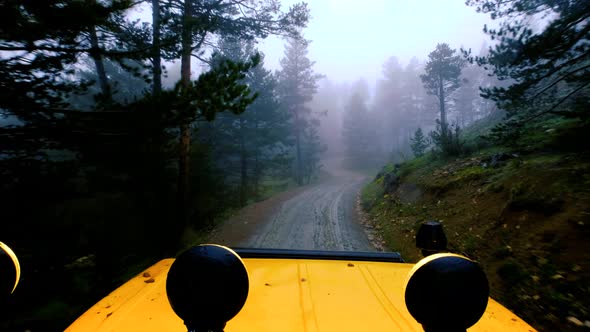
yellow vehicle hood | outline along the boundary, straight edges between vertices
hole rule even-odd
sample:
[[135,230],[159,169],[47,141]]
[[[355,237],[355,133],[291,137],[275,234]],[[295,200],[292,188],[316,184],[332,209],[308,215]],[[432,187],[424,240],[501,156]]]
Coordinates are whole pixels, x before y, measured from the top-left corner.
[[[246,304],[239,314],[227,323],[226,332],[324,331],[424,331],[407,311],[404,300],[404,288],[407,276],[414,264],[332,260],[247,258],[243,259],[250,278],[250,290]],[[166,275],[174,259],[165,259],[152,266],[129,281],[100,301],[81,316],[66,331],[70,332],[87,331],[187,331],[182,320],[175,315],[168,302],[166,292]],[[498,303],[490,299],[485,314],[469,331],[535,331],[532,327]]]

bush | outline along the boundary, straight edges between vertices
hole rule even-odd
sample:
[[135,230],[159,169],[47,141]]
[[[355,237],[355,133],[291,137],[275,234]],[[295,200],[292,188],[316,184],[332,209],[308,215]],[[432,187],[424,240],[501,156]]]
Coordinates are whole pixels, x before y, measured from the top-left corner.
[[382,196],[383,196],[384,192],[382,185],[381,180],[377,180],[369,183],[362,189],[361,196],[361,206],[365,211],[369,211]]
[[430,132],[430,138],[435,147],[435,149],[441,153],[446,156],[456,156],[460,155],[463,151],[463,143],[460,138],[461,130],[458,124],[447,125],[447,123],[443,124],[438,120],[436,120],[437,125],[435,130]]
[[417,157],[421,157],[425,152],[429,145],[426,138],[423,133],[422,129],[418,128],[415,132],[413,137],[409,140],[411,140],[410,148],[411,147],[413,154]]

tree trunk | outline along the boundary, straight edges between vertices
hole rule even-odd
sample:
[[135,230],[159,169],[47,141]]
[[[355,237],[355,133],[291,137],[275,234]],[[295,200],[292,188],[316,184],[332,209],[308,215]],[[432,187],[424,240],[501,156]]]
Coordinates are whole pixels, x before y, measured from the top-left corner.
[[445,100],[444,91],[443,80],[442,76],[439,75],[439,99],[441,123],[441,132],[443,135],[443,137],[446,137],[447,125],[446,113],[445,108]]
[[254,111],[255,136],[256,138],[253,143],[254,145],[253,151],[254,151],[253,179],[253,195],[256,200],[260,199],[259,198],[259,188],[260,174],[259,155],[260,153],[257,139],[259,136],[259,126],[258,113],[254,108],[253,113]]
[[177,191],[179,213],[183,226],[187,225],[189,221],[189,216],[190,216],[188,203],[189,199],[189,180],[190,174],[189,169],[190,165],[190,161],[189,157],[190,153],[190,141],[191,137],[190,132],[190,123],[187,122],[180,125],[180,139],[179,150],[178,173],[178,193]]
[[259,189],[260,176],[259,153],[258,149],[255,150],[254,163],[254,168],[253,189],[253,195],[256,200],[258,200],[260,196]]
[[91,26],[89,33],[91,46],[91,50],[90,55],[93,59],[96,69],[99,83],[103,97],[105,101],[110,101],[112,96],[110,87],[106,73],[102,56],[100,53],[100,48],[96,28],[95,26]]
[[244,134],[243,119],[240,118],[240,206],[245,206],[247,202],[247,170],[247,158],[245,145],[244,138]]
[[152,16],[153,32],[152,36],[153,40],[152,61],[153,69],[153,79],[152,92],[155,97],[161,93],[162,85],[162,81],[161,77],[162,73],[161,57],[160,34],[161,25],[160,18],[160,0],[152,0]]
[[300,137],[301,135],[300,130],[300,126],[299,115],[297,111],[295,113],[295,128],[296,150],[296,157],[297,161],[296,168],[296,181],[298,185],[302,185],[303,183],[303,172],[302,167],[303,169],[302,159],[301,154],[302,156],[301,150]]
[[[190,215],[189,210],[189,195],[190,191],[189,182],[190,175],[189,170],[190,164],[189,160],[191,135],[190,130],[190,120],[186,119],[180,126],[180,136],[178,168],[178,181],[177,196],[178,209],[181,225],[184,226],[188,225]],[[192,5],[192,1],[184,1],[184,6],[183,23],[181,40],[182,44],[181,59],[181,84],[185,89],[190,87],[191,81],[191,63],[192,41],[191,17]]]
[[247,162],[244,144],[243,140],[240,145],[240,150],[241,148],[240,155],[240,206],[245,206],[247,202]]

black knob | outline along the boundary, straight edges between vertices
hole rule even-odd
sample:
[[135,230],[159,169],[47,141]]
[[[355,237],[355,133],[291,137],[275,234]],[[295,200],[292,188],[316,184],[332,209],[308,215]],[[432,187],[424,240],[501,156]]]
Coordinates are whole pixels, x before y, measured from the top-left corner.
[[13,251],[4,243],[0,242],[0,298],[6,298],[12,294],[16,288],[18,284],[20,277],[20,266],[17,257]]
[[465,257],[447,253],[441,253],[426,257],[416,264],[410,273],[405,292],[405,301],[409,312],[423,327],[426,332],[444,331],[448,332],[457,331],[465,331],[479,320],[485,311],[488,302],[489,290],[488,281],[484,272],[478,264]]
[[421,224],[416,236],[416,247],[422,249],[423,255],[425,256],[439,252],[446,251],[447,247],[447,240],[441,223],[437,221],[429,221]]
[[183,320],[189,331],[223,331],[225,324],[239,312],[245,303],[248,294],[249,286],[247,271],[240,257],[231,249],[217,245],[198,245],[180,254],[169,270],[166,283],[166,288],[168,299],[173,310]]

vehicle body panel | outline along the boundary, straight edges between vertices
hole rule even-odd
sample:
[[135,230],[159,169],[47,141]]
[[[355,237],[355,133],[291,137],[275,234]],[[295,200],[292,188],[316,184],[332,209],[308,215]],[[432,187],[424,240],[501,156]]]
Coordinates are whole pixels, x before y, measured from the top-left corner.
[[[245,306],[239,314],[227,323],[225,331],[260,331],[422,331],[422,327],[413,318],[406,309],[404,298],[404,289],[407,276],[414,264],[344,260],[251,258],[250,258],[244,258],[250,281],[250,291]],[[126,283],[96,304],[74,322],[66,331],[187,331],[182,320],[175,315],[168,302],[166,292],[166,275],[174,259],[165,259],[155,264]],[[491,298],[484,316],[468,331],[535,331],[529,325]]]

